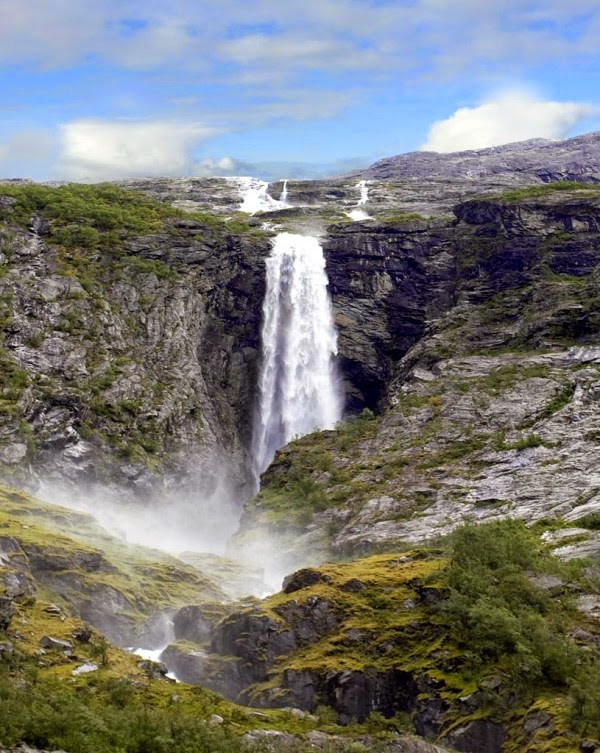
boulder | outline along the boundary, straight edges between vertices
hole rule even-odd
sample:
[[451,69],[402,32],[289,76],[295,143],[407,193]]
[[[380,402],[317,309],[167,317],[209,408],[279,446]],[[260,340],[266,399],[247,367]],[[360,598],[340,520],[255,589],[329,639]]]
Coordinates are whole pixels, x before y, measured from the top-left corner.
[[5,631],[9,629],[12,618],[18,611],[13,599],[9,596],[0,596],[0,630]]
[[73,646],[70,642],[49,636],[44,636],[39,643],[41,649],[69,653],[73,650]]
[[442,742],[451,746],[461,753],[502,753],[503,745],[506,738],[506,732],[502,726],[488,720],[481,719],[459,726],[443,737]]
[[202,651],[189,648],[176,644],[172,644],[165,649],[161,655],[161,664],[180,681],[193,685],[199,685],[203,684],[205,676],[205,661],[206,653]]
[[144,660],[139,662],[137,666],[141,670],[151,679],[165,679],[169,671],[164,663],[150,660]]
[[187,606],[179,610],[175,615],[173,619],[173,629],[176,640],[185,640],[197,643],[201,643],[210,637],[213,626],[212,622],[207,618],[206,613],[202,606]]
[[289,594],[317,584],[320,582],[327,582],[328,578],[319,571],[312,568],[303,568],[284,578],[282,588],[283,592]]

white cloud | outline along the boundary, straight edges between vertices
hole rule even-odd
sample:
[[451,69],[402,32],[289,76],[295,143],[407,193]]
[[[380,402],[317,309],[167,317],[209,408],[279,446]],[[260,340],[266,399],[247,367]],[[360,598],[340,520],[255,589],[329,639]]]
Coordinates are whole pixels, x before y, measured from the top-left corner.
[[544,101],[522,91],[509,91],[492,100],[472,108],[467,107],[461,108],[448,118],[434,123],[429,130],[426,143],[422,145],[421,150],[440,152],[452,152],[490,147],[535,138],[559,139],[566,137],[579,122],[599,111],[598,106],[585,103]]
[[[414,69],[443,76],[450,69],[473,71],[480,63],[487,72],[490,60],[512,67],[544,60],[597,54],[597,32],[600,16],[597,0],[531,0],[503,0],[499,3],[483,3],[479,0],[414,0],[410,2],[381,2],[377,0],[269,0],[240,4],[238,0],[181,0],[142,2],[138,0],[95,0],[61,0],[58,4],[40,0],[16,3],[11,0],[0,0],[0,60],[11,63],[32,62],[49,67],[66,65],[94,57],[136,69],[160,69],[167,63],[184,70],[210,69],[218,79],[222,63],[267,67],[282,61],[290,68],[295,66],[353,71],[358,69],[407,70]],[[248,27],[247,34],[232,38],[231,29]],[[264,27],[278,29],[274,34],[261,32]]]
[[354,43],[325,36],[281,34],[277,35],[251,34],[228,42],[221,47],[224,57],[244,66],[266,66],[267,71],[273,66],[289,66],[303,68],[317,68],[326,67],[330,70],[351,70],[382,66],[381,56],[372,50],[362,50]]
[[217,168],[224,170],[232,170],[234,167],[234,162],[232,158],[228,156],[224,156],[217,163]]
[[[500,75],[518,80],[532,65],[538,68],[546,61],[574,66],[596,60],[600,30],[600,7],[597,0],[503,0],[499,4],[472,0],[263,0],[247,3],[236,0],[152,0],[148,3],[137,0],[61,0],[57,3],[39,0],[17,3],[12,0],[0,0],[0,64],[28,66],[44,70],[90,64],[90,72],[107,64],[129,72],[111,83],[92,74],[90,92],[76,85],[70,95],[81,107],[68,112],[94,114],[113,106],[113,112],[138,114],[140,105],[115,106],[115,101],[131,82],[130,75],[160,74],[137,89],[137,100],[147,113],[167,113],[169,107],[187,108],[203,121],[216,109],[215,120],[244,128],[248,122],[331,117],[359,98],[364,103],[371,94],[393,97],[393,77],[407,87],[433,82],[456,81],[466,74],[475,88],[483,81],[499,81]],[[113,99],[106,104],[100,88],[105,87]],[[55,102],[66,96],[59,87]],[[240,118],[232,109],[243,111]]]
[[61,131],[60,170],[67,178],[83,181],[100,181],[135,176],[168,176],[188,174],[193,170],[192,151],[198,144],[216,133],[212,128],[196,123],[186,124],[164,121],[124,121],[78,120],[62,125]]

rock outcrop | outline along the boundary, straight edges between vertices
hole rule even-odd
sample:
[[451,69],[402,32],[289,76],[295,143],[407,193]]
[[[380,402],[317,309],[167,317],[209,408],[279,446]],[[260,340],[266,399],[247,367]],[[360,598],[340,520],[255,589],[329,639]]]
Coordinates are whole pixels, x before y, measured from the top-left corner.
[[[180,608],[192,602],[199,604],[222,600],[224,596],[217,583],[201,571],[161,552],[132,545],[102,529],[91,516],[41,502],[23,493],[0,486],[0,629],[7,630],[20,605],[35,602],[40,592],[53,595],[60,605],[50,604],[43,611],[57,622],[64,621],[66,615],[74,615],[100,631],[115,645],[161,648],[173,636],[171,619]],[[227,614],[227,609],[219,605],[214,623]],[[45,635],[43,648],[52,648],[53,634]],[[216,609],[206,606],[207,614],[214,614]],[[78,637],[85,643],[85,632]]]
[[[236,701],[259,708],[295,708],[318,716],[325,705],[335,712],[338,723],[347,725],[359,722],[411,726],[420,736],[465,753],[500,753],[504,750],[542,750],[550,738],[561,751],[577,745],[576,722],[584,708],[566,697],[568,683],[557,681],[562,652],[580,652],[578,661],[597,661],[599,618],[581,609],[575,618],[564,591],[592,599],[598,576],[591,571],[558,588],[552,572],[568,572],[544,550],[540,539],[521,524],[502,522],[483,534],[483,540],[468,532],[462,534],[469,551],[455,549],[450,541],[438,546],[297,571],[281,593],[234,612],[212,628],[209,638],[203,635],[199,644],[177,642],[164,651],[162,659],[179,678],[220,692]],[[506,640],[507,610],[497,610],[497,597],[506,588],[519,604],[521,599],[558,631],[537,645],[541,654],[552,644],[554,652],[545,670],[555,680],[540,682],[540,669],[528,648],[514,646],[506,650],[487,642],[487,629],[494,644]],[[483,582],[490,585],[480,605],[492,616],[487,620],[468,605]],[[591,629],[565,634],[563,623],[553,621],[561,612]],[[521,630],[533,629],[532,613],[517,607]],[[472,570],[461,570],[457,581],[454,568],[466,557]],[[474,621],[463,623],[456,616],[463,609]],[[530,554],[539,550],[543,559],[529,560]],[[504,556],[511,560],[507,570],[500,561]]]

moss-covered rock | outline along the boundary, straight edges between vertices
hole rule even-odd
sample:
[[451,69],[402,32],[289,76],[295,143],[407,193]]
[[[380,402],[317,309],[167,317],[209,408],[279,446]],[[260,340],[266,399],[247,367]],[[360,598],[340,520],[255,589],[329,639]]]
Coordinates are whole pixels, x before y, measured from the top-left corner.
[[16,490],[0,487],[0,526],[3,534],[0,538],[0,571],[6,595],[23,598],[34,593],[48,593],[71,613],[89,622],[117,644],[123,646],[140,645],[163,646],[170,634],[170,616],[180,607],[190,603],[223,598],[223,593],[215,582],[198,570],[161,552],[128,544],[103,530],[91,516],[44,503]]
[[221,690],[247,704],[269,707],[297,706],[314,713],[323,702],[335,709],[341,723],[367,719],[372,713],[398,719],[424,736],[466,751],[546,751],[550,738],[556,751],[570,751],[582,732],[600,731],[590,719],[589,710],[600,698],[594,689],[580,686],[600,665],[596,639],[600,629],[597,617],[578,606],[583,598],[592,598],[598,587],[597,572],[585,567],[586,562],[561,563],[536,531],[510,520],[462,528],[436,547],[386,554],[300,571],[287,582],[295,585],[225,619],[214,629],[209,654],[204,654],[198,670],[198,682],[208,685],[227,675]]

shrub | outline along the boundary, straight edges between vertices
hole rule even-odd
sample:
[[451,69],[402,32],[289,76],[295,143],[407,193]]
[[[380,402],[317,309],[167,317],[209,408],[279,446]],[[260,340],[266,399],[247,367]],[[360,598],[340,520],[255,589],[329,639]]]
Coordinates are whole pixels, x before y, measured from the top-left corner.
[[555,572],[562,566],[543,550],[538,538],[519,521],[505,520],[480,526],[468,524],[456,530],[450,540],[450,565],[448,571],[449,596],[441,608],[454,638],[468,653],[474,666],[482,666],[491,661],[496,662],[507,672],[514,688],[531,688],[536,682],[565,686],[576,673],[576,658],[574,645],[565,638],[560,617],[564,608],[561,603],[553,603],[547,593],[535,586],[527,575],[531,572]]
[[242,740],[226,730],[209,726],[196,714],[182,711],[175,705],[164,708],[152,704],[151,697],[125,680],[99,681],[94,688],[74,687],[61,681],[36,674],[15,683],[7,664],[3,660],[0,664],[0,740],[3,746],[11,747],[20,741],[40,749],[54,750],[59,749],[78,753],[166,753],[241,753],[245,748]]
[[0,186],[0,195],[16,198],[14,206],[0,211],[0,219],[27,226],[30,222],[32,214],[36,214],[49,222],[49,241],[68,249],[100,249],[118,257],[125,241],[129,236],[150,234],[162,230],[169,219],[185,218],[192,219],[206,226],[207,231],[225,233],[249,233],[256,234],[257,230],[241,219],[228,223],[218,216],[205,213],[188,214],[170,205],[154,201],[141,192],[106,183],[93,185],[69,184],[58,186],[49,186],[37,184],[17,185],[4,184]]

